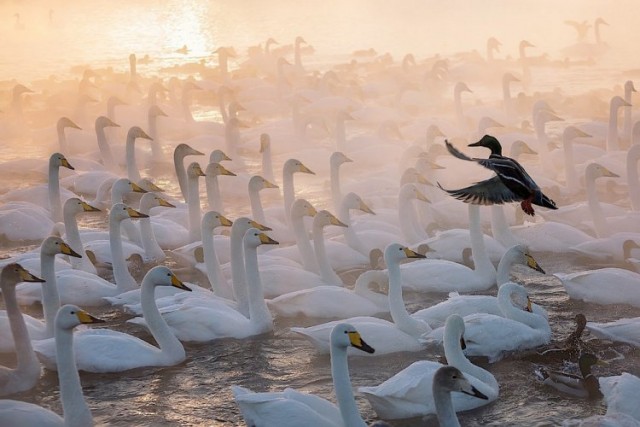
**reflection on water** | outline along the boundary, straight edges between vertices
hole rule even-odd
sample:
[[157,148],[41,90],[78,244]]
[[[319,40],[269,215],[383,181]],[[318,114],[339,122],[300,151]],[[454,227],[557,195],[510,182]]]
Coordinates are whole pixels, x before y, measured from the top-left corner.
[[[304,58],[309,69],[323,70],[350,60],[352,51],[374,47],[378,53],[391,52],[396,62],[409,51],[420,58],[472,49],[483,52],[485,39],[492,35],[504,41],[503,55],[517,56],[517,41],[526,38],[535,43],[538,56],[570,43],[573,36],[560,22],[578,15],[587,19],[605,13],[611,24],[606,33],[616,53],[605,63],[590,67],[536,69],[532,91],[564,95],[621,87],[621,73],[637,67],[638,56],[627,54],[637,46],[638,34],[630,34],[629,20],[637,18],[637,5],[630,1],[619,2],[615,11],[605,1],[525,2],[485,1],[480,10],[464,1],[443,2],[410,0],[398,2],[376,1],[322,1],[322,6],[287,0],[274,3],[251,0],[236,6],[235,2],[98,0],[89,2],[51,2],[52,13],[40,5],[4,1],[0,6],[2,13],[0,34],[6,42],[0,62],[1,89],[9,89],[17,80],[38,90],[25,110],[44,112],[29,117],[37,132],[27,137],[13,133],[10,125],[1,128],[0,160],[46,159],[56,146],[52,115],[72,111],[73,106],[61,106],[66,98],[49,98],[50,90],[78,81],[86,64],[93,69],[113,68],[118,78],[124,79],[128,71],[127,56],[134,51],[140,60],[149,54],[149,62],[138,64],[138,72],[146,77],[156,76],[166,82],[172,77],[185,78],[202,60],[209,69],[217,65],[216,48],[234,45],[239,55],[231,60],[231,68],[239,69],[246,58],[245,49],[272,37],[286,45],[302,34],[316,50]],[[334,400],[328,356],[316,356],[309,344],[292,335],[287,328],[314,323],[314,319],[277,320],[274,334],[243,340],[221,340],[207,344],[186,346],[188,358],[182,365],[163,369],[146,369],[112,375],[82,374],[83,388],[97,422],[112,425],[239,425],[242,421],[229,389],[233,383],[259,391],[296,387]],[[459,416],[463,425],[545,425],[604,412],[604,404],[563,397],[538,384],[533,373],[536,365],[514,356],[489,366],[501,386],[500,399],[488,406]],[[574,313],[584,312],[589,320],[604,321],[640,314],[639,309],[622,306],[600,306],[569,300],[560,282],[550,275],[543,277],[519,271],[534,301],[548,309],[554,338],[561,339],[572,330]],[[349,361],[354,387],[378,384],[416,360],[436,358],[436,348],[420,354],[401,354],[371,359],[355,358]],[[317,157],[311,167],[319,175],[295,177],[301,193],[316,206],[325,207],[330,200],[326,159]],[[640,357],[639,350],[592,341],[597,350],[612,357],[619,352],[624,357],[597,371],[600,375],[616,375],[625,370],[639,375]],[[56,374],[47,371],[36,388],[15,398],[39,403],[61,414]],[[534,254],[549,274],[590,268],[567,255]],[[45,182],[46,176],[38,171],[27,174],[2,174],[0,193]],[[221,121],[215,97],[207,91],[197,96],[193,114],[197,120]],[[110,320],[109,327],[151,339],[125,322],[130,317],[110,308],[90,310]],[[228,217],[250,214],[248,202],[226,187]],[[176,198],[180,193],[168,164],[153,172],[157,183]],[[441,300],[444,296],[405,292],[409,312]],[[501,98],[498,86],[474,86],[474,102],[478,105]],[[243,152],[248,172],[259,172],[260,159],[257,149]],[[105,228],[105,215],[85,215],[80,221],[83,227]],[[207,280],[194,270],[177,270],[181,279],[206,286]],[[582,118],[570,114],[565,122],[548,124],[549,134],[557,138],[567,124]],[[327,146],[333,136],[319,126],[311,129],[316,140]],[[398,422],[394,426],[436,425],[434,417]],[[366,401],[357,397],[361,413],[370,421],[377,418]],[[2,258],[32,248],[3,245],[0,252]],[[90,118],[104,113],[104,102],[90,107]],[[113,140],[124,141],[125,130],[114,130]],[[280,197],[265,195],[265,204],[280,203]],[[580,105],[553,105],[566,113]],[[345,282],[354,284],[356,271],[344,276]],[[280,170],[284,159],[278,158],[273,170]],[[165,262],[174,268],[179,266],[171,257]],[[9,96],[3,92],[2,105],[8,105]],[[0,362],[12,364],[11,356],[4,356]],[[126,116],[125,123],[145,118]],[[78,147],[80,151],[91,151],[95,147]],[[40,316],[38,307],[27,311]],[[187,45],[186,55],[177,51]],[[90,119],[84,129],[93,129]],[[248,130],[253,141],[259,139]],[[352,182],[361,178],[354,173]],[[160,127],[160,133],[172,130]]]

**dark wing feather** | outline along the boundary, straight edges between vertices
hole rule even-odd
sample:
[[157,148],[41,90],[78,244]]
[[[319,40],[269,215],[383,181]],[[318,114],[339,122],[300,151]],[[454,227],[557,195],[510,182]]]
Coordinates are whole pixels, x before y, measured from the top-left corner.
[[446,140],[445,141],[446,147],[450,154],[459,159],[469,161],[478,161],[475,159],[473,159],[467,156],[454,147],[451,143]]
[[456,198],[464,202],[473,204],[486,205],[500,204],[522,200],[503,184],[499,177],[496,176],[491,178],[474,184],[465,188],[453,190],[448,190],[444,188],[438,183],[439,188]]

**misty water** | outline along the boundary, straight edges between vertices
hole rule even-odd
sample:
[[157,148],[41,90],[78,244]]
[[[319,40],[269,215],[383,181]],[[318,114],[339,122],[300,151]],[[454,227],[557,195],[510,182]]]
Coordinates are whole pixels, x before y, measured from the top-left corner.
[[[1,163],[21,159],[47,159],[57,148],[54,124],[63,114],[73,118],[91,135],[94,118],[106,112],[106,99],[127,80],[129,54],[151,58],[137,67],[143,88],[115,118],[123,127],[109,134],[112,145],[122,147],[128,126],[147,124],[142,112],[147,87],[157,79],[169,86],[171,78],[200,80],[205,90],[194,94],[191,110],[196,120],[221,122],[215,77],[203,77],[196,70],[217,68],[216,48],[233,45],[238,57],[230,59],[229,70],[241,73],[250,46],[262,44],[271,36],[285,46],[301,35],[312,47],[301,57],[307,72],[318,76],[328,70],[348,70],[352,59],[365,66],[337,85],[353,95],[357,86],[366,92],[364,104],[398,108],[399,91],[376,97],[375,93],[389,87],[373,87],[374,76],[400,74],[403,55],[414,54],[416,76],[425,74],[436,55],[459,65],[462,52],[484,55],[487,38],[494,36],[503,43],[497,58],[511,59],[514,75],[523,72],[517,61],[519,41],[526,39],[534,45],[528,52],[539,61],[531,67],[531,81],[513,85],[513,96],[521,92],[524,100],[517,119],[530,121],[531,94],[547,100],[564,121],[547,123],[547,134],[557,147],[565,126],[607,120],[609,97],[624,94],[623,84],[640,76],[637,46],[640,41],[633,22],[640,10],[634,1],[622,1],[613,11],[607,1],[531,2],[488,1],[476,6],[463,1],[340,2],[330,1],[302,6],[297,2],[184,2],[170,1],[138,1],[50,2],[50,6],[3,2],[0,34],[7,42],[0,60],[0,110],[9,109],[12,87],[18,82],[34,90],[23,108],[28,130],[17,131],[9,113],[0,113],[0,194],[44,183],[44,177],[36,171],[6,172]],[[83,390],[98,425],[243,425],[243,421],[229,387],[236,384],[258,391],[278,391],[290,386],[335,401],[328,355],[317,355],[312,346],[289,331],[291,326],[310,326],[325,319],[275,318],[274,333],[242,340],[224,339],[202,344],[185,344],[188,360],[174,367],[141,369],[115,374],[81,374]],[[605,413],[606,403],[568,397],[546,387],[534,375],[538,365],[527,360],[525,351],[492,364],[477,362],[494,374],[500,385],[500,398],[485,407],[458,414],[462,425],[559,425],[563,420]],[[241,130],[243,144],[239,152],[246,166],[238,175],[260,174],[259,134],[271,130],[285,142],[273,137],[275,182],[282,186],[280,172],[286,158],[299,156],[317,176],[295,176],[297,194],[319,208],[332,210],[329,180],[329,154],[335,150],[334,118],[326,118],[326,128],[315,123],[308,130],[306,144],[298,150],[281,113],[265,119],[240,112],[249,124]],[[561,340],[573,330],[575,313],[584,313],[589,321],[601,322],[640,316],[640,308],[624,305],[601,305],[570,299],[560,281],[551,274],[595,269],[568,252],[532,251],[547,275],[516,266],[514,279],[525,285],[533,301],[547,309],[554,341]],[[435,84],[433,101],[404,110],[394,142],[400,152],[415,142],[425,147],[424,131],[434,116],[456,121],[451,98],[457,77],[445,73]],[[378,384],[417,360],[436,360],[443,352],[431,346],[425,352],[349,358],[353,388]],[[594,20],[601,15],[610,24],[601,30],[609,46],[605,57],[565,63],[560,49],[575,42],[575,33],[563,20]],[[397,153],[380,152],[340,168],[345,192],[365,188],[367,180],[383,177],[399,183],[400,165],[385,165],[385,158],[398,159]],[[625,371],[640,376],[640,353],[635,347],[598,340],[586,333],[585,340],[608,365],[594,368],[598,376],[618,375]],[[149,168],[140,160],[143,176],[150,176],[175,201],[182,197],[170,164],[170,151],[180,142],[181,124],[176,120],[159,123],[158,134],[165,147],[166,164]],[[465,108],[501,105],[500,73],[494,78],[469,77],[470,92],[464,95]],[[35,389],[10,397],[36,403],[61,414],[57,374],[46,370]],[[84,116],[74,116],[75,91],[86,67],[107,76],[91,91],[97,102],[88,104]],[[251,214],[247,197],[229,177],[220,178],[228,218]],[[132,316],[108,305],[86,310],[109,321],[105,326],[154,341],[145,331],[125,322]],[[462,167],[445,154],[436,159],[448,167],[433,176],[453,185],[476,181],[483,171]],[[600,199],[629,209],[625,188],[610,180],[598,184]],[[167,264],[183,281],[207,287],[208,279],[194,268],[186,268],[168,251]],[[403,291],[409,313],[446,299],[446,294]],[[380,188],[362,197],[375,210],[394,206],[397,189]],[[347,121],[347,138],[376,135],[379,121]],[[38,247],[38,243],[1,242],[0,257],[5,258]],[[107,229],[106,213],[79,216],[80,227]],[[368,423],[378,419],[368,402],[356,392],[358,407]],[[390,423],[395,426],[438,425],[434,416]],[[262,193],[264,207],[281,205],[281,194],[271,189]],[[349,287],[366,266],[339,273]],[[584,190],[575,196],[557,199],[560,206],[587,199]],[[433,203],[447,198],[436,187],[424,188]],[[69,157],[95,151],[95,146],[75,146]],[[465,135],[446,135],[471,142],[475,139],[475,123]],[[207,149],[225,148],[223,138],[217,135]],[[522,131],[519,121],[496,133]],[[24,312],[41,317],[40,306],[26,307]],[[536,156],[522,158],[523,165],[538,166]],[[0,355],[0,364],[13,365],[13,355]],[[425,227],[429,222],[430,208],[420,207]],[[374,48],[376,54],[355,56],[352,52]],[[180,109],[168,97],[164,102],[174,113]],[[490,210],[482,208],[486,234]],[[414,76],[406,79],[416,85],[429,84]],[[453,205],[466,218],[466,206]],[[293,64],[291,48],[282,53]],[[190,51],[186,54],[175,52],[185,44]],[[506,210],[515,223],[515,208]],[[140,280],[146,267],[133,273]],[[100,272],[111,281],[109,269]],[[389,52],[392,62],[380,59]],[[84,141],[70,134],[69,141]],[[201,181],[202,200],[207,194]],[[439,223],[439,230],[453,226]],[[574,363],[564,367],[576,371]]]

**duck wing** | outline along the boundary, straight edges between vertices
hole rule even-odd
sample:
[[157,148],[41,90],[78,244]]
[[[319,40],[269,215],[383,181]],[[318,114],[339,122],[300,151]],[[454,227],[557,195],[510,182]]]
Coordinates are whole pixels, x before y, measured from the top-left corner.
[[495,176],[486,180],[478,182],[470,186],[464,188],[452,190],[445,189],[438,182],[437,184],[441,189],[457,199],[467,203],[485,205],[502,204],[521,200],[521,198],[512,192],[502,181],[499,176]]

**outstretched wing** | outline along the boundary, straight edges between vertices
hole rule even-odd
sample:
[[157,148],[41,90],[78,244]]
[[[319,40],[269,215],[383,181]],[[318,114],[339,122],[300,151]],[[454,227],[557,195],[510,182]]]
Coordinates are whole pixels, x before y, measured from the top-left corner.
[[457,199],[467,203],[483,205],[489,205],[520,201],[521,199],[502,183],[498,175],[491,178],[461,189],[451,190],[445,189],[438,183],[439,188],[446,192]]
[[454,147],[451,143],[446,140],[445,141],[446,147],[450,154],[451,154],[457,158],[462,160],[471,161],[476,161],[479,159],[473,159],[469,157]]

